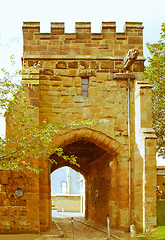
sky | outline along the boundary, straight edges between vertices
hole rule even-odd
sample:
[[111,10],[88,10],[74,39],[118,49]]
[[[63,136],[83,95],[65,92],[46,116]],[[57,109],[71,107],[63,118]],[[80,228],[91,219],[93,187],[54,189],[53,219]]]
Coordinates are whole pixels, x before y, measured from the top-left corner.
[[[44,1],[40,0],[1,0],[0,3],[0,68],[10,69],[9,63],[9,59],[11,55],[15,56],[18,68],[21,67],[21,57],[23,52],[22,26],[24,21],[36,21],[40,22],[41,28],[41,32],[50,32],[50,22],[65,22],[65,32],[74,32],[75,26],[75,22],[91,22],[92,32],[96,33],[101,31],[101,23],[108,21],[115,21],[117,26],[117,32],[123,32],[124,23],[131,21],[143,22],[144,30],[144,57],[147,58],[149,53],[146,47],[147,42],[153,43],[159,41],[161,25],[165,20],[165,0],[140,0],[136,1],[130,0],[67,0],[48,0]],[[2,119],[0,119],[0,133],[2,133],[4,128],[4,124]]]

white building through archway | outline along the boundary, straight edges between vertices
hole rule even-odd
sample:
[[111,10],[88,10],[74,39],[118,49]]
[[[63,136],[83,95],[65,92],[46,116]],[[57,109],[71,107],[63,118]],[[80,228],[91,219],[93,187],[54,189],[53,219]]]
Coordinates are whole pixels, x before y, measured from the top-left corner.
[[55,171],[51,174],[51,192],[52,206],[52,210],[56,210],[58,212],[79,212],[84,214],[85,212],[85,180],[82,174],[81,174],[77,172],[71,168],[66,166],[61,168],[60,168]]

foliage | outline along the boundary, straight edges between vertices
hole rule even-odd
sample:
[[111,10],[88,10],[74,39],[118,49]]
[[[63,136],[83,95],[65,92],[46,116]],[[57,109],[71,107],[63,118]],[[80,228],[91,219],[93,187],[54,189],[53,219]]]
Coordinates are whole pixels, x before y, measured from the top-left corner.
[[165,21],[162,25],[161,30],[161,36],[159,41],[158,42],[153,44],[147,43],[147,46],[151,55],[152,56],[148,58],[148,65],[145,70],[145,79],[150,82],[153,86],[152,93],[153,93],[152,97],[153,103],[153,127],[156,133],[157,137],[157,145],[158,155],[163,157],[164,159],[165,157]]
[[[0,107],[1,113],[4,112],[7,118],[8,124],[7,135],[4,139],[0,138],[0,170],[9,170],[20,171],[25,172],[30,171],[38,173],[41,170],[38,165],[34,164],[35,161],[32,161],[36,158],[45,158],[50,160],[51,162],[56,163],[54,159],[49,159],[49,156],[54,153],[72,164],[76,164],[78,166],[76,162],[76,156],[66,156],[64,153],[62,148],[55,148],[54,145],[55,137],[61,133],[66,129],[81,125],[90,126],[94,124],[94,121],[81,122],[71,122],[66,125],[55,125],[48,123],[44,121],[39,125],[38,108],[31,105],[28,96],[28,87],[33,88],[33,86],[23,86],[21,83],[22,75],[26,74],[30,78],[32,72],[39,68],[39,63],[30,68],[29,67],[28,71],[22,70],[16,71],[12,74],[5,70],[6,69],[1,69],[2,77],[0,80]],[[11,60],[12,64],[15,65],[14,57],[12,55]]]
[[165,226],[159,226],[155,229],[152,229],[152,230],[145,234],[137,234],[137,239],[142,240],[157,239],[163,239],[161,240],[165,239]]

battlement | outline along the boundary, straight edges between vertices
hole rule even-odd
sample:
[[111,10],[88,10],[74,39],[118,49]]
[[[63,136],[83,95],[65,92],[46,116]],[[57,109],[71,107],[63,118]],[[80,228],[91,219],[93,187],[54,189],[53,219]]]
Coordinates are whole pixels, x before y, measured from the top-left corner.
[[[91,33],[91,22],[76,22],[75,25],[75,33],[84,33],[82,32],[88,33],[86,32]],[[50,34],[65,34],[65,23],[63,22],[51,22],[51,29]],[[128,35],[127,34],[128,31],[129,33],[131,29],[133,31],[136,29],[142,30],[143,28],[142,22],[125,22],[123,35],[124,34]],[[102,29],[101,33],[108,32],[116,32],[116,34],[118,34],[116,31],[116,22],[102,22]],[[34,32],[40,32],[40,22],[24,22],[23,25],[23,30],[28,29],[33,29]],[[95,34],[94,32],[93,34]],[[97,34],[99,34],[98,32]],[[121,34],[120,32],[119,34]]]
[[24,47],[24,52],[29,55],[69,55],[80,55],[103,56],[114,57],[118,56],[122,57],[126,54],[129,49],[134,48],[138,49],[139,53],[139,56],[143,56],[143,26],[141,22],[126,22],[124,28],[124,32],[116,32],[116,22],[102,22],[102,28],[100,33],[91,33],[91,22],[75,22],[75,33],[65,33],[65,26],[64,22],[51,22],[51,26],[50,33],[40,33],[40,22],[24,22],[23,25]]

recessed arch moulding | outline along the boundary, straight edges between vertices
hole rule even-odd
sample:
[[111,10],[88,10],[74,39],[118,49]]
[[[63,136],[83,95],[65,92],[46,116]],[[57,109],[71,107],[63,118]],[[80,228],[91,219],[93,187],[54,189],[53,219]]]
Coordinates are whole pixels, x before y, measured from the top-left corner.
[[[24,54],[25,69],[40,61],[40,68],[34,71],[30,79],[25,75],[21,82],[29,87],[32,83],[36,90],[28,88],[30,102],[38,108],[38,115],[40,123],[44,120],[53,124],[66,124],[73,120],[77,121],[95,119],[96,125],[89,127],[78,127],[65,131],[59,138],[55,137],[54,146],[63,147],[65,152],[77,155],[81,168],[72,167],[81,172],[86,177],[86,218],[91,220],[101,225],[105,225],[108,214],[112,228],[128,230],[132,223],[136,226],[137,231],[145,231],[156,224],[156,159],[155,155],[156,149],[155,135],[152,128],[151,87],[144,79],[143,34],[143,27],[141,22],[126,22],[124,33],[116,33],[116,24],[112,22],[103,23],[101,33],[91,33],[91,23],[75,23],[75,33],[65,33],[63,23],[51,23],[51,33],[40,33],[40,24],[36,22],[27,22],[23,24]],[[39,163],[45,170],[40,174],[38,183],[34,184],[30,179],[17,176],[10,173],[2,173],[0,179],[4,196],[9,196],[0,201],[0,211],[4,217],[0,222],[0,232],[35,232],[49,229],[51,224],[50,173],[59,167],[67,165],[63,160],[55,158],[59,164],[50,166],[47,159],[40,159]],[[138,57],[127,74],[123,72],[123,60],[129,49],[136,49],[140,52]],[[11,199],[12,192],[18,188],[22,188],[25,194],[19,199]],[[88,97],[82,96],[82,79],[88,79]],[[11,213],[11,204],[13,213],[17,210],[18,217],[9,217]],[[24,214],[24,224],[22,224],[22,214]]]
[[[125,209],[124,215],[119,217],[119,213],[117,210],[117,206],[119,203],[119,195],[118,176],[118,163],[122,155],[124,158],[124,153],[126,150],[125,146],[123,146],[118,142],[105,134],[99,131],[92,129],[83,127],[81,128],[75,129],[65,133],[57,138],[55,142],[55,147],[63,147],[65,154],[73,154],[77,156],[77,163],[80,164],[80,167],[76,167],[75,165],[71,165],[66,161],[59,158],[55,155],[50,156],[56,160],[57,164],[53,164],[53,165],[48,162],[47,168],[50,170],[45,169],[48,174],[48,179],[50,173],[59,168],[65,166],[69,166],[75,170],[80,172],[85,177],[86,187],[86,209],[85,214],[86,218],[99,224],[105,226],[106,224],[107,216],[109,216],[112,223],[112,228],[117,228],[119,224],[123,224],[120,222],[123,217],[126,219],[126,213],[128,216],[128,209]],[[124,195],[125,201],[125,205],[128,204],[128,190],[126,186],[126,193],[127,197]],[[125,175],[123,185],[125,184],[128,185],[128,176]],[[42,214],[45,219],[45,214],[43,211]],[[129,226],[123,225],[125,229]],[[44,165],[45,167],[45,160]]]
[[[120,152],[125,151],[124,146],[121,146],[121,144],[100,131],[84,127],[81,128],[76,128],[69,131],[56,138],[55,145],[57,147],[62,147],[65,153],[69,155],[75,155],[78,159],[77,158],[77,163],[81,165],[80,167],[72,166],[73,169],[74,167],[77,171],[81,171],[82,174],[85,175],[85,168],[89,168],[87,167],[89,166],[85,167],[86,162],[85,161],[85,157],[88,164],[89,161],[91,163],[95,161],[101,156],[105,154],[110,154],[113,160],[113,156],[117,156]],[[59,168],[63,165],[70,165],[70,163],[58,158],[56,154],[54,154],[49,158],[53,158],[58,162],[52,166],[51,167],[51,171],[54,171],[55,168]],[[81,157],[84,160],[80,161]],[[83,168],[82,166],[84,166],[84,170]]]

